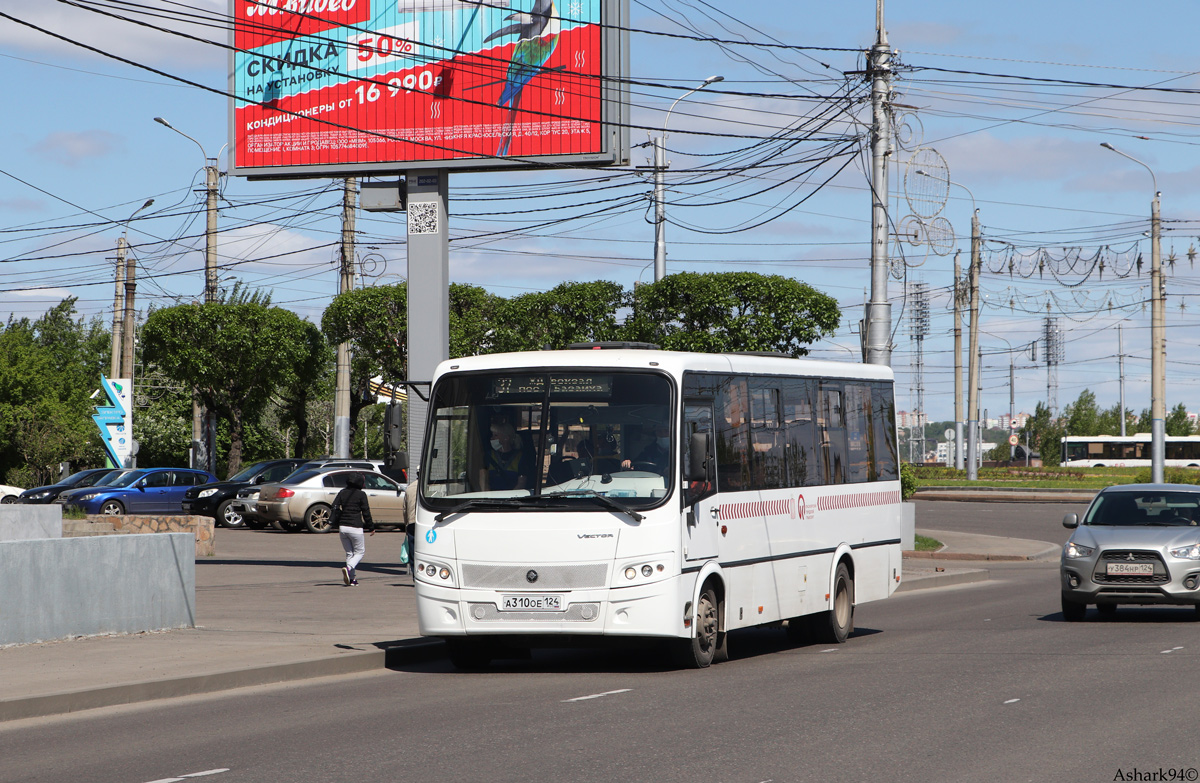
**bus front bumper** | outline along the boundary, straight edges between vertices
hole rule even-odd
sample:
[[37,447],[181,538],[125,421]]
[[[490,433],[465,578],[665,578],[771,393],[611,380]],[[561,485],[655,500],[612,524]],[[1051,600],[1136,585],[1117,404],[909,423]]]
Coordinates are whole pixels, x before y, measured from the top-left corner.
[[421,635],[437,637],[476,635],[518,636],[537,635],[689,637],[692,630],[685,625],[684,608],[691,599],[691,586],[685,587],[680,576],[658,582],[630,587],[572,591],[563,593],[563,609],[558,611],[502,611],[502,592],[491,590],[471,590],[451,588],[423,583],[418,586],[416,599]]

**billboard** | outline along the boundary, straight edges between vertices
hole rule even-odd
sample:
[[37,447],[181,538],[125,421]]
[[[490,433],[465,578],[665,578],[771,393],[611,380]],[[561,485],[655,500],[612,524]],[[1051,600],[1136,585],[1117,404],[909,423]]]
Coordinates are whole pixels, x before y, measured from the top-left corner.
[[232,174],[255,177],[345,176],[421,168],[487,169],[516,167],[525,164],[601,165],[627,162],[628,146],[624,76],[626,69],[625,0],[232,0],[233,27],[230,65]]

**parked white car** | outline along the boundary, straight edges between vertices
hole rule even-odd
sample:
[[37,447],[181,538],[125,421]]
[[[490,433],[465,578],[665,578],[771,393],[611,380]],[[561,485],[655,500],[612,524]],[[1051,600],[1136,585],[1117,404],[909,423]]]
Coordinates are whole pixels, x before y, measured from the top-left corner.
[[14,486],[4,485],[0,485],[0,503],[5,504],[10,504],[15,503],[20,494],[26,490]]

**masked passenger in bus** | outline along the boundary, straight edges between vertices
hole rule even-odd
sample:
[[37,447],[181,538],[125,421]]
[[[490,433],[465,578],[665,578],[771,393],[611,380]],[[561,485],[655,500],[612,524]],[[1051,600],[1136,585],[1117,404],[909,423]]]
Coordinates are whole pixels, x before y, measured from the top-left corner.
[[534,460],[530,449],[526,448],[511,422],[505,417],[497,417],[492,420],[490,427],[490,446],[485,459],[485,466],[480,472],[480,487],[481,491],[523,489],[530,487],[530,477],[534,469]]

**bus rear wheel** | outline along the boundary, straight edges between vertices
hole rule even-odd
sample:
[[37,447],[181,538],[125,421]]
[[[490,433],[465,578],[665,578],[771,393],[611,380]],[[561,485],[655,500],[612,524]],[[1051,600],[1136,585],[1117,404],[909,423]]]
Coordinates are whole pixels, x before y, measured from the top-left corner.
[[854,598],[853,581],[845,563],[840,563],[836,569],[833,590],[833,604],[831,609],[812,616],[811,628],[813,639],[821,643],[844,643],[853,631]]
[[706,668],[714,662],[726,660],[728,656],[726,645],[725,634],[719,630],[721,606],[715,590],[711,585],[706,585],[702,591],[698,599],[693,619],[695,632],[692,638],[677,640],[674,652],[677,664],[684,668]]

